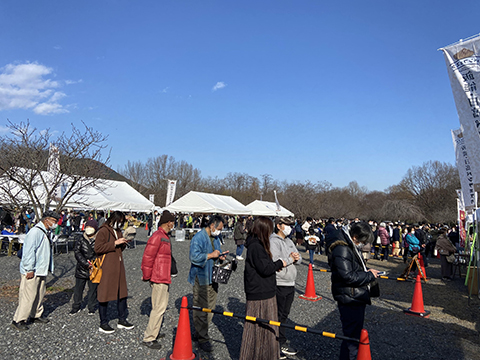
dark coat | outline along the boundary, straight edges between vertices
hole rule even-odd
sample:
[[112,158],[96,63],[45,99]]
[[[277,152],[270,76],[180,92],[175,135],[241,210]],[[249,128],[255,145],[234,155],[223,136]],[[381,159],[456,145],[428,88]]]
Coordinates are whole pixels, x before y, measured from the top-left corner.
[[89,265],[88,261],[93,262],[96,256],[94,249],[95,237],[91,240],[84,234],[78,234],[75,238],[74,252],[77,263],[75,274],[75,277],[81,279],[89,279]]
[[274,262],[270,257],[260,241],[260,240],[251,236],[247,240],[246,246],[248,250],[245,263],[244,278],[244,285],[247,300],[263,300],[273,298],[276,294],[276,271],[283,268],[283,263],[280,259]]
[[332,293],[335,300],[344,305],[353,304],[371,304],[369,289],[367,285],[375,280],[375,276],[372,272],[364,271],[363,260],[354,248],[354,243],[345,235],[346,240],[339,240],[334,242],[330,247],[332,257],[331,264],[332,276],[331,274],[332,288]]
[[128,296],[126,277],[122,251],[125,249],[126,245],[119,246],[115,246],[115,231],[116,231],[118,239],[123,237],[121,230],[115,230],[111,226],[104,224],[98,231],[95,242],[94,250],[99,257],[106,255],[102,267],[102,277],[98,287],[97,297],[99,302],[106,302],[124,298]]
[[246,229],[245,229],[242,221],[240,219],[236,224],[234,230],[234,238],[236,245],[243,245],[245,242],[247,235]]

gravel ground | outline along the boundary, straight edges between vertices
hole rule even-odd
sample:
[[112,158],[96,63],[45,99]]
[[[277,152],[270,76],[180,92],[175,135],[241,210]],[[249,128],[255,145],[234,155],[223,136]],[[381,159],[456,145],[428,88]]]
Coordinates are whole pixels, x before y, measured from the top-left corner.
[[[187,281],[189,241],[172,243],[180,274],[173,280],[170,290],[170,298],[161,332],[166,333],[161,350],[151,350],[140,345],[151,308],[149,285],[141,281],[140,264],[147,237],[145,231],[139,229],[137,235],[137,249],[127,249],[124,254],[129,292],[129,319],[136,327],[132,330],[118,330],[109,335],[98,332],[99,319],[97,314],[89,317],[85,309],[74,316],[69,315],[73,294],[75,261],[73,252],[55,255],[55,275],[47,277],[48,289],[44,304],[45,313],[52,321],[47,325],[33,324],[28,332],[19,332],[11,328],[10,324],[17,305],[19,278],[17,257],[0,256],[0,359],[9,359],[157,359],[165,357],[173,346],[182,295],[187,297],[191,305],[192,287]],[[426,284],[422,284],[425,309],[431,311],[430,319],[419,318],[403,314],[403,310],[411,306],[414,284],[381,279],[381,297],[373,300],[372,306],[367,306],[365,326],[369,333],[372,359],[480,359],[479,324],[480,300],[475,296],[468,302],[467,289],[459,278],[447,283],[440,281],[440,260],[433,259],[426,273],[432,279]],[[292,322],[323,331],[342,334],[338,311],[330,293],[330,273],[314,271],[316,292],[324,297],[315,303],[295,298],[290,316]],[[213,341],[214,353],[200,353],[202,359],[238,359],[243,328],[243,320],[215,315],[209,332]],[[291,359],[337,359],[341,341],[307,333],[292,331],[287,336],[299,352]],[[245,305],[243,286],[243,273],[244,263],[240,262],[237,272],[233,273],[228,285],[221,285],[217,302],[217,310],[243,314]],[[403,261],[394,259],[388,262],[370,261],[369,266],[377,269],[389,271],[391,275],[398,276],[404,268]],[[299,266],[296,288],[298,295],[304,294],[308,267],[307,256],[302,247],[303,264]],[[315,263],[317,268],[326,268],[325,256],[316,256]],[[116,307],[110,304],[111,325],[116,327]],[[235,251],[233,240],[227,238],[224,250]],[[199,346],[193,343],[194,350]]]

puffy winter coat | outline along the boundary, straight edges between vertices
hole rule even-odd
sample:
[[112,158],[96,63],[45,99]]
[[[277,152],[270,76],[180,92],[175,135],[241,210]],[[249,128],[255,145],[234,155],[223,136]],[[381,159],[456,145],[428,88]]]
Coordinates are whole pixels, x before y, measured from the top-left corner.
[[89,265],[88,261],[93,262],[96,256],[94,249],[95,237],[90,239],[84,234],[78,234],[75,238],[74,252],[77,263],[75,274],[75,277],[81,279],[89,279]]
[[388,231],[383,227],[379,227],[378,232],[378,236],[379,236],[381,240],[381,244],[385,246],[390,244],[390,237]]
[[347,235],[344,235],[345,240],[337,240],[330,246],[331,256],[331,269],[332,293],[335,300],[342,304],[366,304],[370,305],[371,303],[368,285],[375,280],[374,273],[364,270],[363,260],[354,247],[353,243],[349,240]]
[[141,267],[144,280],[149,280],[154,283],[171,284],[171,260],[172,256],[170,239],[164,229],[161,226],[148,240],[143,255]]

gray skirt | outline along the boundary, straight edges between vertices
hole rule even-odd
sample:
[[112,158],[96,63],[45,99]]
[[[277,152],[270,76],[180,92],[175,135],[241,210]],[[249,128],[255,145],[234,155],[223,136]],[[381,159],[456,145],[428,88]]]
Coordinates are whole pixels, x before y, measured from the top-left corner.
[[[278,327],[265,324],[261,324],[249,321],[245,321],[240,354],[240,360],[275,360],[280,358],[280,349],[278,339]],[[253,301],[247,300],[246,305],[246,315],[268,320],[278,321],[276,296],[271,298],[264,300],[257,300]]]

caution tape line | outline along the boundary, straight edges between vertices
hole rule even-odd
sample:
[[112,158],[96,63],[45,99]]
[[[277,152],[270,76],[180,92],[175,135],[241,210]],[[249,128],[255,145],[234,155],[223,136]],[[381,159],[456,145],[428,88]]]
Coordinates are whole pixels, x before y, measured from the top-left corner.
[[[406,282],[410,282],[413,280],[403,278],[393,277],[383,276],[379,276],[379,278],[384,279],[400,281]],[[313,269],[314,271],[327,272],[331,272],[331,270],[323,269]]]
[[233,317],[250,321],[260,323],[268,324],[273,326],[289,328],[298,331],[315,334],[330,338],[349,341],[353,342],[360,343],[360,340],[358,339],[347,337],[333,333],[313,329],[303,326],[281,323],[277,321],[263,319],[251,316],[247,316],[235,314],[231,312],[223,312],[201,307],[194,306],[190,306],[185,308],[186,309],[221,315],[229,317]]

